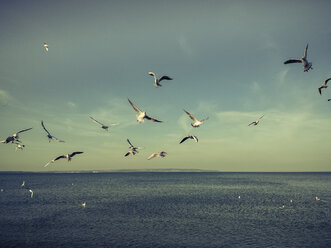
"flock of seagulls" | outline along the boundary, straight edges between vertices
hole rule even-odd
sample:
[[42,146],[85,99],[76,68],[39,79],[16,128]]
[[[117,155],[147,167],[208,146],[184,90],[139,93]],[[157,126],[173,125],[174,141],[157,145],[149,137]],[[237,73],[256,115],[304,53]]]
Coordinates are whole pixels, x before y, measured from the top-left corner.
[[[4,140],[0,141],[5,144],[11,143],[16,145],[15,150],[21,150],[25,147],[19,139],[19,135],[24,132],[31,130],[33,128],[28,128],[19,131],[10,136]],[[163,121],[157,119],[147,115],[145,111],[140,110],[129,98],[128,101],[133,109],[137,112],[136,117],[138,123],[144,123],[145,119],[149,120],[153,122],[162,123]],[[301,63],[303,67],[304,72],[308,72],[312,67],[312,63],[307,60],[308,43],[305,48],[303,57],[299,59],[290,59],[285,61],[284,64]],[[210,118],[208,117],[204,118],[206,119],[199,120],[192,114],[184,109],[184,111],[192,121],[191,126],[194,128],[198,128]],[[154,87],[161,87],[160,82],[173,80],[174,79],[164,74],[162,77],[158,78],[154,72],[148,72],[148,74],[154,78]],[[80,151],[76,151],[71,153],[63,155],[58,156],[53,159],[44,165],[45,168],[52,163],[62,158],[66,158],[69,163],[74,156],[78,154],[84,153]],[[41,125],[47,136],[49,143],[53,140],[60,142],[66,142],[52,135],[46,128],[43,121],[41,121]],[[126,157],[130,155],[134,156],[139,152],[140,147],[134,147],[128,138],[127,141],[129,144],[129,150],[124,156]],[[97,120],[91,116],[88,116],[91,120],[101,126],[103,130],[107,131],[110,127],[118,125],[118,123],[114,123],[106,125]],[[147,159],[150,160],[156,157],[165,157],[168,153],[164,151],[151,154]],[[198,138],[194,135],[188,135],[180,140],[179,144],[183,143],[187,140],[191,139],[198,143]],[[322,89],[326,89],[328,87],[327,84],[331,78],[327,78],[324,82],[318,89],[320,96],[322,93]],[[257,126],[260,122],[260,120],[264,117],[264,113],[260,118],[250,123],[248,126]],[[45,52],[49,52],[49,45],[44,41],[43,46]],[[329,102],[331,99],[328,99]]]

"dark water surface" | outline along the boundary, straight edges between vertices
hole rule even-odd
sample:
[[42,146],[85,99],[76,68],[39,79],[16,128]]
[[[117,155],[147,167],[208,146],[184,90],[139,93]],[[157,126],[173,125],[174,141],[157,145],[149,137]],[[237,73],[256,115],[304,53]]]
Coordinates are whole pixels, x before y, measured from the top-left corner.
[[[331,247],[331,173],[130,173],[52,174],[24,173],[0,173],[0,188],[5,189],[0,194],[0,247],[202,247]],[[32,188],[35,197],[31,198],[27,188]],[[23,180],[27,183],[25,189],[20,186]],[[315,196],[319,197],[321,201],[315,201]],[[82,207],[82,202],[86,202],[86,208]]]

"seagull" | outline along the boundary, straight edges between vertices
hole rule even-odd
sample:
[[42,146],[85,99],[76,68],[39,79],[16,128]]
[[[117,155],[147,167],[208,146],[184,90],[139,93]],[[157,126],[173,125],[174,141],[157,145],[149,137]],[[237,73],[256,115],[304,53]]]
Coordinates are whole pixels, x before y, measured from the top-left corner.
[[98,124],[100,124],[102,129],[103,129],[107,131],[108,131],[108,128],[112,126],[118,125],[118,123],[114,124],[111,124],[108,126],[105,125],[93,118],[94,117],[89,116],[92,120]]
[[45,41],[43,45],[43,46],[46,52],[48,52],[49,48],[47,47],[49,47],[47,43]]
[[49,142],[54,139],[55,140],[59,142],[66,142],[64,141],[59,139],[54,136],[53,137],[45,127],[43,121],[41,121],[41,124],[44,130],[46,131]]
[[254,126],[258,125],[258,124],[260,120],[261,119],[265,116],[263,114],[258,120],[251,122],[248,126],[252,125],[253,123]]
[[24,187],[25,185],[25,181],[23,181],[21,185],[21,187]]
[[327,86],[328,88],[327,83],[331,78],[328,78],[328,79],[324,81],[324,82],[318,89],[318,90],[320,94],[320,96],[322,92],[320,91],[324,88],[327,88]]
[[33,198],[34,193],[30,188],[29,190],[31,199],[32,198]]
[[159,87],[163,86],[159,83],[163,80],[173,80],[173,79],[167,76],[162,76],[162,77],[158,79],[155,74],[156,73],[150,72],[148,72],[148,74],[154,77],[154,85],[155,87]]
[[320,201],[321,199],[320,198],[316,196],[315,199],[316,201]]
[[86,206],[86,202],[84,202],[81,204],[84,209]]
[[168,154],[166,152],[162,151],[160,152],[151,154],[147,159],[149,160],[156,157],[164,157]]
[[302,63],[304,71],[305,72],[309,71],[309,69],[313,69],[312,67],[312,63],[308,62],[307,59],[307,54],[308,44],[307,44],[304,52],[304,56],[300,59],[290,59],[284,62],[284,64],[297,63]]
[[196,117],[190,113],[185,110],[184,111],[194,122],[195,123],[191,123],[191,126],[195,128],[198,127],[204,123],[205,121],[209,119],[209,117],[206,118],[200,121],[196,119]]
[[16,144],[15,151],[20,150],[24,150],[22,149],[26,146],[22,144],[23,145],[19,144]]
[[192,135],[189,135],[185,137],[180,141],[179,145],[180,144],[187,140],[188,139],[192,139],[196,142],[198,142],[198,138],[196,136]]
[[283,209],[285,208],[285,205],[282,205],[282,206],[278,208]]
[[241,199],[241,196],[239,194],[238,199]]
[[128,99],[129,102],[133,108],[138,114],[136,116],[137,120],[139,123],[143,123],[144,122],[144,118],[145,118],[154,122],[162,122],[162,121],[152,118],[146,115],[146,112],[143,112]]
[[124,156],[134,155],[140,151],[137,150],[141,148],[139,147],[137,147],[133,146],[129,139],[127,139],[127,141],[129,144],[130,145],[129,148],[130,149]]
[[18,140],[20,132],[21,133],[27,131],[32,129],[33,128],[29,128],[27,129],[21,130],[9,137],[5,140],[1,141],[1,142],[6,144],[12,142],[12,143],[17,142],[22,142]]
[[72,152],[74,153],[59,156],[55,158],[46,164],[44,167],[46,167],[51,163],[53,163],[58,160],[62,158],[66,158],[68,162],[72,160],[70,159],[77,154],[81,154],[84,152]]

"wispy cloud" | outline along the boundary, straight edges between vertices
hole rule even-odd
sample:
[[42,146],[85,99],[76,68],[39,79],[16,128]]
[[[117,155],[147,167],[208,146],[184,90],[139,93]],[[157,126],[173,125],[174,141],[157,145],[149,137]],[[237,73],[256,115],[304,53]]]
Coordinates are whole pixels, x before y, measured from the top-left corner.
[[0,89],[0,104],[3,105],[7,105],[9,102],[10,101],[13,99],[11,95],[7,91],[3,90]]

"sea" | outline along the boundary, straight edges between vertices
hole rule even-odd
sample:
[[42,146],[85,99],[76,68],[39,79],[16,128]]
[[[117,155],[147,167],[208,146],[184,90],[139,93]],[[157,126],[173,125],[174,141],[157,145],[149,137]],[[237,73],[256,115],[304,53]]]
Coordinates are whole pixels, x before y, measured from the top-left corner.
[[[4,172],[0,175],[0,247],[140,247],[144,248],[171,247],[178,248],[249,247],[331,247],[331,173],[235,173],[201,172],[142,172],[88,173],[28,173]],[[24,180],[26,185],[21,186]]]

